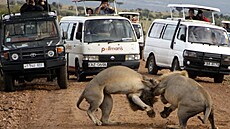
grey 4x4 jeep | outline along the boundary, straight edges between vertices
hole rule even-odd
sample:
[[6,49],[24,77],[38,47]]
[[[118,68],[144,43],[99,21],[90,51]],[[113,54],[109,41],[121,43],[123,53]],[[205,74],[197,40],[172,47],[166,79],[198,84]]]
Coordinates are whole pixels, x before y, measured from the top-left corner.
[[0,59],[0,71],[3,78],[5,91],[14,91],[15,80],[20,83],[27,81],[29,82],[36,78],[41,78],[45,77],[49,82],[57,78],[57,83],[61,89],[67,89],[67,75],[65,53],[65,48],[61,42],[61,38],[58,26],[57,17],[56,12],[28,12],[20,14],[19,13],[3,15],[1,18],[0,27],[1,32]]

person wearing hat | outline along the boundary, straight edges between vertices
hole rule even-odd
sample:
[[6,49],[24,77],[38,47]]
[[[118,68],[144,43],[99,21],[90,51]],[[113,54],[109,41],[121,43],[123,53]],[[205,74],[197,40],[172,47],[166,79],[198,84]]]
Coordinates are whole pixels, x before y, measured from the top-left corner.
[[100,6],[95,9],[95,13],[98,14],[114,14],[114,12],[115,12],[113,8],[111,7],[110,6],[108,2],[108,0],[102,0]]
[[209,19],[205,17],[202,10],[198,10],[197,17],[197,19],[203,21],[210,22]]

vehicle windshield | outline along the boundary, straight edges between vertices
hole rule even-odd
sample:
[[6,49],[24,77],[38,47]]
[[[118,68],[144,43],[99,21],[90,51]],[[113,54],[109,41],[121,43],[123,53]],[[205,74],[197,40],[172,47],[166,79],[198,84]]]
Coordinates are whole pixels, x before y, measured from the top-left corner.
[[[55,40],[55,39],[59,38],[57,28],[54,21],[28,21],[26,22],[21,23],[17,23],[7,24],[5,27],[5,36],[4,45],[7,46],[12,46],[12,45],[17,47],[34,46],[44,46],[44,44],[48,45],[50,43],[46,43],[51,40]],[[47,39],[47,42],[45,42],[43,41]]]
[[93,20],[89,20],[85,22],[84,31],[84,42],[90,43],[97,42],[132,42],[136,41],[136,38],[134,32],[130,23],[128,20],[120,19],[97,19]]
[[225,31],[221,29],[212,28],[197,26],[191,26],[189,27],[188,36],[188,41],[193,43],[197,43],[213,45],[229,45],[229,41],[228,36],[226,32],[227,31]]

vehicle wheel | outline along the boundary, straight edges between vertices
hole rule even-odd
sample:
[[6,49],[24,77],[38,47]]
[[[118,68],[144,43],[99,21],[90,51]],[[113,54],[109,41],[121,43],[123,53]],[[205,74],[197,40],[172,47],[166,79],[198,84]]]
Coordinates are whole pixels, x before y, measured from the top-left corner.
[[67,70],[66,66],[62,66],[62,67],[58,69],[57,74],[57,82],[60,88],[63,89],[67,89],[68,85],[67,80]]
[[152,54],[149,58],[147,66],[148,70],[149,75],[150,74],[152,74],[156,75],[158,71],[158,70],[155,60],[155,58]]
[[222,83],[224,78],[224,75],[223,74],[219,74],[214,77],[214,82],[217,83]]
[[0,70],[0,91],[3,91],[4,89],[4,84],[3,75]]
[[198,76],[192,72],[188,72],[189,78],[190,78],[194,79]]
[[177,58],[175,60],[174,58],[171,69],[172,72],[176,71],[180,71],[181,69],[179,65],[179,62]]
[[77,77],[77,81],[80,82],[85,81],[86,80],[86,76],[82,74],[81,75],[80,67],[78,61],[76,61],[75,66],[75,76]]
[[4,85],[4,89],[6,92],[10,92],[14,91],[14,84],[15,86],[13,76],[9,74],[5,74],[3,75]]

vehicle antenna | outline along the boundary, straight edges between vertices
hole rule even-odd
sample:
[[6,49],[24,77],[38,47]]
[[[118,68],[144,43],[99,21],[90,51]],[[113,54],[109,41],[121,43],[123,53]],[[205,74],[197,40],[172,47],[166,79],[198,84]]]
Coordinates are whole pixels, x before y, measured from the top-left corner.
[[7,6],[9,15],[11,11],[10,12],[9,0],[7,0]]
[[49,8],[49,4],[48,0],[46,0],[47,5],[46,3],[47,9],[48,13],[50,11]]

